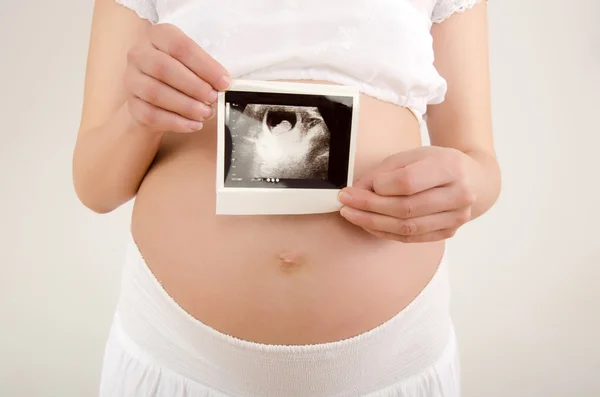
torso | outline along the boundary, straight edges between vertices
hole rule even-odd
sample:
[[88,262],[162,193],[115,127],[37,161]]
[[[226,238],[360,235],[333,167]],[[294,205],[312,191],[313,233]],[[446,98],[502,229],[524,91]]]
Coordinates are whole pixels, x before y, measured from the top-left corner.
[[[344,220],[338,213],[294,216],[215,216],[216,125],[214,119],[200,132],[190,135],[166,135],[154,163],[140,187],[134,208],[132,230],[135,239],[150,268],[173,299],[194,317],[220,331],[242,339],[271,344],[308,344],[335,341],[362,333],[384,322],[400,311],[423,289],[436,270],[444,249],[443,243],[406,244],[376,238]],[[421,146],[418,120],[408,109],[362,95],[354,177],[358,178],[389,155]]]
[[[169,294],[194,317],[220,331],[242,339],[271,344],[312,344],[344,339],[373,328],[397,314],[421,291],[436,271],[444,250],[443,243],[407,244],[379,239],[345,221],[338,213],[295,216],[215,216],[216,126],[214,119],[201,132],[191,135],[166,135],[156,159],[141,186],[135,203],[132,229],[134,237],[149,266]],[[445,93],[445,82],[434,68],[430,31],[434,0],[380,0],[373,2],[308,2],[263,0],[250,3],[237,0],[225,1],[217,7],[195,0],[156,0],[157,22],[174,24],[226,67],[234,78],[265,80],[314,80],[359,86],[361,92],[358,135],[354,177],[358,178],[389,155],[421,146],[420,124],[412,111],[422,116],[428,104],[441,102]]]

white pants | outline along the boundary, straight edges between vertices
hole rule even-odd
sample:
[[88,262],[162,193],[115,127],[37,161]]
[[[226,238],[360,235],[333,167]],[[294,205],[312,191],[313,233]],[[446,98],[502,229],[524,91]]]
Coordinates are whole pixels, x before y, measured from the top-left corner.
[[100,390],[100,397],[226,397],[319,397],[323,396],[418,397],[456,397],[460,396],[459,367],[456,339],[449,313],[449,289],[446,265],[443,261],[433,278],[415,300],[389,321],[363,334],[339,342],[302,346],[265,345],[242,340],[223,334],[193,318],[172,300],[148,268],[135,244],[131,238],[124,269],[121,294],[106,348]]

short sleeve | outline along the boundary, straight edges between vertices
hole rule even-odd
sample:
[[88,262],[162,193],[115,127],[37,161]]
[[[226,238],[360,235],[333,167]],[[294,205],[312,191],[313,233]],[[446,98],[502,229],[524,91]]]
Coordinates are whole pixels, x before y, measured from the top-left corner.
[[155,0],[114,0],[118,3],[136,12],[139,17],[149,20],[153,24],[158,22],[158,16],[155,4]]
[[469,9],[473,7],[477,4],[488,0],[437,0],[432,12],[431,21],[434,23],[439,23],[447,19],[455,13],[464,11]]

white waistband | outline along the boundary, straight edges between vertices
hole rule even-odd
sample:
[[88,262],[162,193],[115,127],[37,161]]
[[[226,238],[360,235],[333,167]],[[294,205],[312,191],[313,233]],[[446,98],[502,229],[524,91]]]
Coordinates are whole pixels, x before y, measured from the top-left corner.
[[116,316],[116,325],[123,343],[158,366],[179,374],[188,379],[229,395],[261,397],[267,389],[273,396],[337,396],[344,390],[352,390],[353,395],[363,395],[389,386],[420,373],[433,366],[442,356],[453,335],[452,325],[449,314],[449,290],[446,265],[443,260],[432,279],[416,299],[392,319],[369,331],[352,338],[326,344],[286,346],[260,344],[228,336],[198,321],[182,309],[166,292],[147,266],[132,238],[124,270],[121,295]]

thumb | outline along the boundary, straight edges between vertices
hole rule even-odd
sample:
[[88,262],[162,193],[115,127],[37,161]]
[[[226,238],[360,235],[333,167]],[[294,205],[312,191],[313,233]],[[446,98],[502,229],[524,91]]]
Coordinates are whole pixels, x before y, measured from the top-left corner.
[[374,179],[379,175],[383,173],[388,173],[398,169],[403,168],[411,164],[419,161],[426,157],[429,149],[428,147],[420,147],[418,148],[401,152],[391,155],[386,158],[378,165],[371,170],[367,172],[353,183],[353,187],[361,188],[373,191],[373,187]]
[[358,188],[373,191],[373,183],[375,174],[374,171],[372,171],[362,176],[354,182],[353,182],[352,186]]

